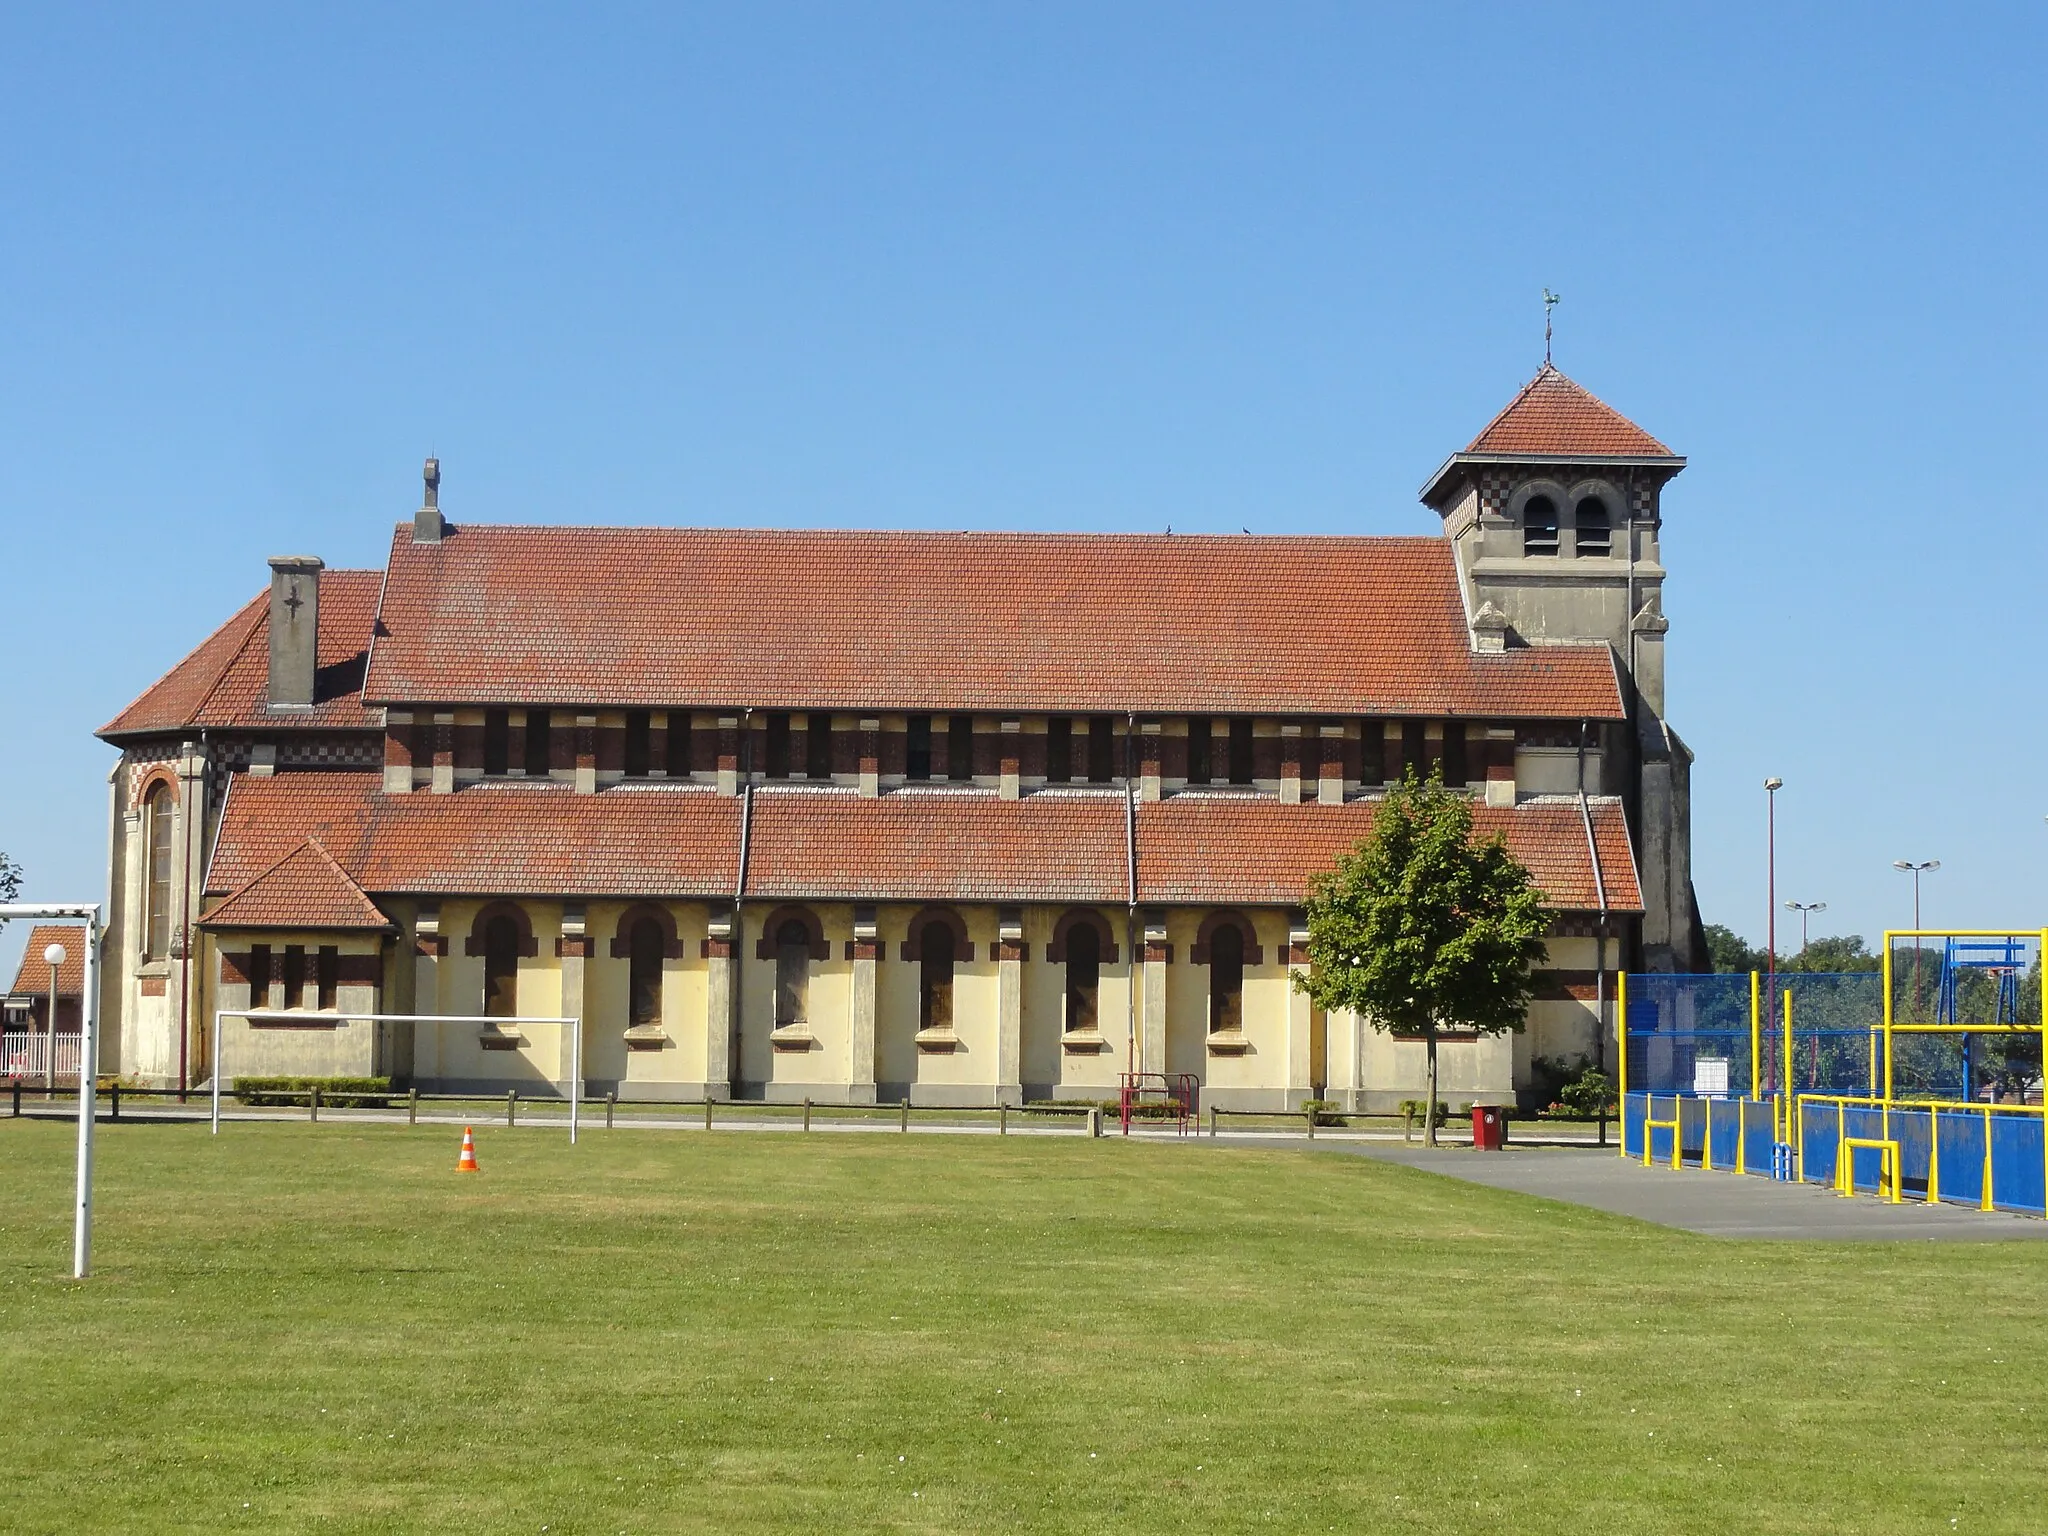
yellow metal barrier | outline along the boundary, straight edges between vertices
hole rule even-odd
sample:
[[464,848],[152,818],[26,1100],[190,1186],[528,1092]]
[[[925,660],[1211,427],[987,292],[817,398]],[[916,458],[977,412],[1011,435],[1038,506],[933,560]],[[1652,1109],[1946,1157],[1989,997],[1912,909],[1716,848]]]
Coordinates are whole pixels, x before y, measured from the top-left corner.
[[1878,1194],[1880,1199],[1888,1198],[1891,1203],[1902,1203],[1902,1169],[1900,1144],[1895,1141],[1877,1138],[1838,1138],[1835,1186],[1837,1193],[1847,1198],[1854,1195],[1853,1154],[1858,1149],[1873,1149],[1879,1152]]
[[1645,1167],[1653,1166],[1652,1143],[1654,1129],[1669,1129],[1673,1137],[1670,1165],[1674,1170],[1682,1168],[1682,1099],[1673,1099],[1674,1110],[1672,1119],[1661,1120],[1654,1117],[1654,1101],[1646,1098],[1646,1112],[1643,1127],[1644,1146],[1643,1163]]
[[[1992,1123],[1995,1116],[2042,1116],[2048,1113],[2042,1105],[1973,1103],[1965,1101],[1932,1099],[1890,1100],[1874,1095],[1800,1095],[1794,1102],[1793,1116],[1803,1126],[1806,1105],[1836,1107],[1838,1114],[1838,1188],[1847,1148],[1899,1144],[1890,1134],[1890,1112],[1897,1110],[1928,1113],[1929,1117],[1929,1169],[1927,1203],[1940,1202],[1940,1116],[1945,1115],[1972,1115],[1982,1120],[1983,1156],[1978,1209],[1988,1212],[1997,1209],[1994,1200],[1994,1177]],[[1885,1135],[1879,1138],[1862,1139],[1843,1136],[1846,1108],[1880,1109],[1885,1115]],[[1901,1176],[1894,1167],[1895,1190]],[[2048,1127],[2044,1127],[2044,1141],[2048,1141]]]

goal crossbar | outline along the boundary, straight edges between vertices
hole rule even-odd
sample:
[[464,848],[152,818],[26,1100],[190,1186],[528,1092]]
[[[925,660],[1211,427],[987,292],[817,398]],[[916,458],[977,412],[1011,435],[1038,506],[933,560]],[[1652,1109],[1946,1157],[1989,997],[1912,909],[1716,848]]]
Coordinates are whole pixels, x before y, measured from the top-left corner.
[[266,1008],[216,1010],[212,1021],[211,1130],[216,1136],[220,1129],[222,1088],[225,1075],[222,1053],[222,1024],[225,1019],[303,1024],[309,1017],[339,1023],[378,1023],[449,1024],[499,1028],[522,1025],[564,1026],[571,1032],[570,1071],[568,1075],[569,1139],[572,1145],[577,1142],[582,1092],[582,1020],[580,1016],[415,1015],[321,1010],[315,1014]]

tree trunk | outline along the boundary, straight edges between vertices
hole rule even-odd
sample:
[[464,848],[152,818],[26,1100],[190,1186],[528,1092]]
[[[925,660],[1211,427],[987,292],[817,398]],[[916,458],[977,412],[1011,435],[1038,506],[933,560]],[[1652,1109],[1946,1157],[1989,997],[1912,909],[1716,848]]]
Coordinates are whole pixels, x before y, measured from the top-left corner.
[[1438,1077],[1437,1034],[1436,1025],[1432,1021],[1426,1028],[1427,1056],[1427,1095],[1425,1117],[1427,1145],[1433,1148],[1438,1145]]

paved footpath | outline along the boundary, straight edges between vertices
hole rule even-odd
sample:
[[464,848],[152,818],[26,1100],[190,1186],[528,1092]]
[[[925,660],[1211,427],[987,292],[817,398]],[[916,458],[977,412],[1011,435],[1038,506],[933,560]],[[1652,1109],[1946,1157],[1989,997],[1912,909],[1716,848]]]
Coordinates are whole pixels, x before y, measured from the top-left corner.
[[1528,1148],[1486,1153],[1455,1147],[1434,1149],[1399,1144],[1317,1142],[1329,1151],[1369,1157],[1492,1187],[1587,1206],[1709,1236],[1764,1239],[1998,1241],[2048,1238],[2048,1221],[1949,1205],[1890,1204],[1865,1193],[1847,1200],[1820,1186],[1691,1169],[1647,1168],[1608,1149]]

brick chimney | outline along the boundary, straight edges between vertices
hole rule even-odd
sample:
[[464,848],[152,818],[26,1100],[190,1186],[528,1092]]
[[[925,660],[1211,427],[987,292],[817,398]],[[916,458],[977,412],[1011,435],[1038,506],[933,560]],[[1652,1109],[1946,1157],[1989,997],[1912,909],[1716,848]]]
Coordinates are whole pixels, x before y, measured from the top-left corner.
[[273,711],[309,710],[313,706],[317,648],[320,558],[305,556],[271,557],[272,581],[270,590],[268,704]]
[[440,480],[438,459],[429,457],[425,462],[423,471],[424,489],[423,505],[415,514],[412,541],[416,544],[438,544],[444,537],[446,526],[438,505],[438,491]]

